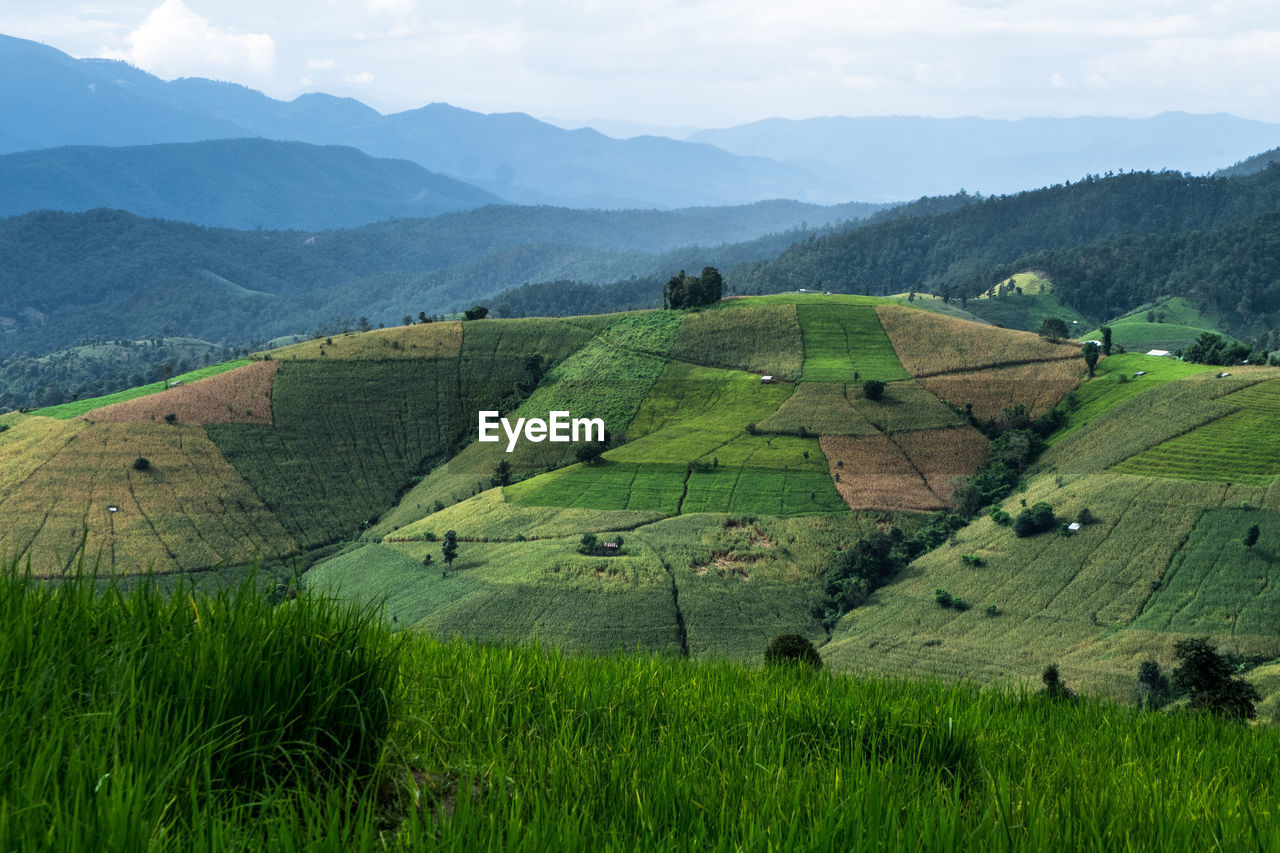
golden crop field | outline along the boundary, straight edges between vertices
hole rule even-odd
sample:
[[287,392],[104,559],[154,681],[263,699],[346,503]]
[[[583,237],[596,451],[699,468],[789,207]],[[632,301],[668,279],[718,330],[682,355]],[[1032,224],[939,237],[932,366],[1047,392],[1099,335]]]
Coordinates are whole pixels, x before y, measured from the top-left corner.
[[1073,343],[1053,344],[1032,333],[987,326],[897,305],[880,305],[875,309],[902,365],[916,378],[1029,362],[1071,358],[1082,363],[1079,345]]
[[912,511],[930,511],[943,508],[943,500],[930,489],[924,478],[894,441],[884,434],[851,437],[845,436],[829,436],[821,438],[820,445],[828,461],[831,475],[840,494],[852,510],[878,509]]
[[890,437],[924,479],[930,490],[945,504],[950,498],[953,488],[952,481],[959,476],[970,476],[980,468],[985,458],[988,440],[981,432],[968,425],[959,428],[924,430],[895,433]]
[[56,455],[86,425],[82,422],[34,416],[23,417],[6,430],[0,432],[0,501]]
[[84,416],[88,421],[115,423],[146,422],[163,422],[169,414],[174,415],[177,423],[272,423],[272,385],[280,362],[272,360],[254,362],[228,372],[146,396],[97,409]]
[[996,417],[1005,406],[1024,405],[1034,418],[1049,411],[1068,393],[1080,385],[1087,371],[1083,358],[1033,362],[1006,367],[941,374],[920,380],[921,384],[940,398],[956,406],[972,405],[973,415],[983,420]]
[[451,321],[395,327],[360,333],[348,333],[319,338],[272,351],[269,356],[273,360],[351,359],[370,360],[438,358],[458,357],[462,343],[462,325],[460,321]]
[[[0,510],[9,519],[0,546],[8,555],[30,559],[33,572],[44,576],[72,569],[81,552],[90,568],[100,559],[101,570],[128,574],[196,570],[224,562],[231,565],[294,552],[296,545],[239,474],[226,462],[201,427],[180,425],[162,428],[149,424],[70,424],[80,427],[49,459],[20,481],[9,484],[0,500]],[[133,467],[139,457],[150,461],[147,471]]]
[[772,375],[782,379],[798,379],[801,372],[803,350],[796,306],[792,304],[729,304],[714,310],[697,312],[686,316],[670,352],[671,358],[707,366],[736,369]]

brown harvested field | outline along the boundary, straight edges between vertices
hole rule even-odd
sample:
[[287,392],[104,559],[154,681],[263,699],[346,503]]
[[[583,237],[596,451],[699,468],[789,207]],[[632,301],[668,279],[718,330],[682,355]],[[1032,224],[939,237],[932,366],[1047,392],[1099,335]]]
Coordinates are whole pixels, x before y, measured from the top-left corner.
[[895,434],[891,438],[923,477],[929,488],[944,505],[950,498],[953,490],[952,481],[957,476],[970,476],[980,468],[985,458],[988,440],[982,433],[970,426],[959,428],[915,431]]
[[272,351],[269,356],[274,360],[352,359],[371,360],[436,358],[452,358],[460,355],[462,340],[461,321],[448,321],[397,327],[361,333],[340,334],[311,340]]
[[227,372],[169,389],[160,393],[118,403],[91,412],[83,417],[90,422],[124,423],[141,422],[163,422],[168,414],[176,415],[176,423],[272,423],[271,399],[272,385],[280,362],[272,360],[251,363]]
[[1087,369],[1081,357],[1072,359],[1030,363],[1008,367],[945,374],[920,380],[921,384],[940,398],[962,408],[967,403],[972,403],[974,415],[983,420],[997,416],[1003,407],[1020,404],[1026,406],[1033,417],[1046,413],[1082,382]]
[[941,509],[944,503],[928,486],[925,480],[895,442],[883,434],[856,437],[838,436],[821,437],[820,445],[826,457],[833,480],[840,475],[834,485],[852,510],[876,509],[910,511],[929,511]]
[[1070,359],[1082,362],[1078,344],[1053,344],[1030,332],[1010,330],[971,322],[898,305],[879,305],[875,309],[901,363],[916,379],[947,373],[1034,362]]
[[[69,421],[81,428],[41,465],[19,481],[7,483],[0,497],[0,512],[6,520],[0,552],[29,561],[34,573],[47,576],[73,567],[82,549],[88,566],[100,559],[102,571],[124,574],[196,570],[223,562],[235,564],[292,553],[298,547],[232,466],[227,463],[201,427],[119,423],[90,425]],[[151,462],[150,470],[135,471],[133,462],[143,456]]]

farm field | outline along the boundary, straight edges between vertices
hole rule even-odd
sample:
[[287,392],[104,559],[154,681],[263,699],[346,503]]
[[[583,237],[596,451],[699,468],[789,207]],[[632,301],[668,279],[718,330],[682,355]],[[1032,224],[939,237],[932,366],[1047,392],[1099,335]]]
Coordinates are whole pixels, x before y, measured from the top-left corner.
[[[1232,339],[1220,331],[1222,316],[1206,304],[1203,310],[1183,297],[1175,297],[1141,307],[1107,324],[1112,328],[1113,343],[1131,351],[1145,352],[1151,349],[1164,349],[1172,352],[1187,347],[1205,331]],[[1083,338],[1101,339],[1101,328],[1084,333]],[[1155,322],[1146,318],[1149,310]]]
[[[1254,509],[1224,508],[1205,511],[1167,569],[1160,586],[1134,622],[1134,628],[1190,634],[1231,634],[1239,637],[1247,635],[1274,640],[1280,612],[1280,512]],[[1260,529],[1259,541],[1252,548],[1244,545],[1246,533],[1252,525]]]
[[1232,393],[1269,379],[1280,377],[1280,370],[1272,368],[1244,368],[1232,371],[1232,376],[1218,380],[1214,372],[1199,372],[1175,381],[1167,381],[1115,404],[1089,421],[1087,428],[1077,428],[1053,443],[1037,464],[1037,469],[1067,475],[1096,472],[1112,466],[1153,447],[1232,413],[1237,408],[1223,400]]
[[938,314],[924,313],[899,305],[881,305],[875,309],[901,363],[917,379],[943,374],[1042,361],[1081,359],[1079,346],[1075,344],[1052,344],[1033,332],[1023,332],[978,325]]
[[982,464],[987,446],[986,438],[971,427],[916,431],[887,436],[823,437],[821,443],[832,478],[845,502],[854,510],[873,509],[905,511],[935,511],[945,507],[952,491],[951,481],[954,477],[970,475]]
[[249,363],[250,359],[240,359],[199,369],[178,375],[169,380],[144,385],[100,397],[87,399],[34,410],[31,414],[60,419],[74,418],[109,405],[164,391],[169,384],[176,381],[190,383],[236,369]]
[[872,305],[847,304],[843,301],[830,304],[799,303],[796,308],[804,346],[804,360],[801,378],[806,381],[823,382],[848,382],[875,379],[885,381],[911,378],[897,358]]
[[[631,461],[691,461],[702,455],[708,448],[743,432],[748,423],[762,421],[792,395],[792,387],[784,384],[763,385],[756,374],[668,362],[639,407],[627,430],[629,443],[608,452],[609,458]],[[669,432],[660,436],[653,435],[664,430]]]
[[503,492],[511,503],[533,507],[559,507],[591,510],[656,512],[666,515],[678,514],[688,470],[687,464],[647,464],[607,460],[600,464],[589,466],[580,463],[506,487]]
[[1115,466],[1115,470],[1126,473],[1265,486],[1280,476],[1280,380],[1271,379],[1218,398],[1219,403],[1235,411],[1134,455]]
[[804,352],[795,304],[756,304],[754,300],[729,300],[711,309],[687,315],[670,352],[672,359],[708,366],[740,370],[790,380],[800,379]]
[[[983,294],[966,302],[965,309],[985,321],[1001,327],[1036,332],[1046,319],[1062,319],[1075,337],[1085,340],[1088,336],[1078,333],[1091,323],[1086,317],[1057,298],[1053,291],[1052,283],[1030,271],[1011,276],[1015,288],[1021,288],[1021,293],[1006,290],[1010,279],[1003,279]],[[1001,288],[1003,295],[996,295],[996,288]]]
[[446,530],[453,529],[461,539],[480,541],[510,541],[562,537],[591,532],[628,530],[663,518],[664,514],[654,511],[614,511],[596,508],[572,508],[520,505],[505,500],[502,488],[493,488],[463,502],[434,513],[398,529],[387,537],[388,541],[424,539],[428,531],[440,538]]
[[[839,623],[822,654],[834,667],[1006,682],[1035,681],[1046,663],[1057,662],[1070,686],[1131,702],[1138,664],[1150,657],[1168,665],[1175,640],[1187,635],[1148,629],[1144,608],[1161,599],[1169,568],[1192,543],[1203,514],[1229,510],[1246,502],[1275,512],[1277,495],[1264,489],[1103,473],[1076,478],[1060,487],[1051,476],[1034,479],[1027,492],[1007,499],[1002,508],[1016,516],[1022,502],[1049,501],[1057,518],[1070,521],[1087,507],[1097,520],[1069,538],[1054,531],[1019,539],[1010,528],[983,517],[957,533],[955,539],[924,556]],[[1203,622],[1197,632],[1242,654],[1280,655],[1280,638],[1239,635],[1225,619],[1215,630]],[[940,607],[934,597],[941,588],[970,605],[964,612]],[[981,558],[983,565],[973,567],[960,558],[967,554]]]
[[94,422],[165,422],[171,415],[177,423],[272,423],[271,392],[279,361],[259,361],[246,364],[224,373],[157,393],[100,408],[85,417]]
[[[108,573],[193,571],[220,564],[239,565],[262,555],[280,555],[297,551],[297,545],[239,475],[226,463],[200,427],[179,425],[159,429],[149,424],[81,424],[78,430],[58,436],[61,446],[23,477],[7,481],[0,499],[0,510],[9,516],[0,550],[27,563],[37,575],[59,574],[74,569],[82,555],[85,565]],[[148,470],[135,470],[134,461],[141,456],[150,461]],[[56,442],[44,445],[47,454]]]
[[834,383],[802,382],[776,412],[759,423],[760,431],[783,434],[797,434],[801,426],[811,435],[865,435],[874,433],[950,427],[966,423],[965,419],[918,383],[907,380],[887,383],[883,397],[877,401],[867,400],[860,384],[843,385]]
[[[1062,439],[1118,403],[1166,382],[1209,371],[1218,372],[1217,368],[1185,363],[1168,357],[1157,357],[1134,353],[1121,353],[1100,359],[1096,367],[1095,377],[1079,385],[1065,401],[1063,408],[1067,415],[1067,423],[1047,439],[1050,445]],[[1143,372],[1144,376],[1135,376],[1139,372]]]
[[971,405],[974,416],[981,420],[996,418],[1004,407],[1023,405],[1032,417],[1037,417],[1051,410],[1069,393],[1078,388],[1088,372],[1083,358],[1033,362],[1005,367],[940,374],[920,380],[920,384],[943,400],[962,407]]
[[[457,358],[462,350],[463,324],[458,321],[443,321],[382,329],[360,333],[348,333],[310,340],[270,352],[272,360],[314,360],[324,358],[342,360],[371,360],[437,358]],[[262,358],[267,353],[257,353],[255,357]]]

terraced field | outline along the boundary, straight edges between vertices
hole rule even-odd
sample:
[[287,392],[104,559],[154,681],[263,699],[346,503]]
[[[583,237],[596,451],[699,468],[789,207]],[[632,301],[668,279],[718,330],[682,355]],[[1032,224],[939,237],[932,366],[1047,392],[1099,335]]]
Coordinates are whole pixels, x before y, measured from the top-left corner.
[[1144,475],[1265,486],[1280,476],[1280,380],[1273,379],[1221,397],[1218,402],[1234,411],[1128,458],[1114,467],[1119,472]]
[[971,427],[952,429],[912,431],[889,436],[880,434],[856,437],[824,437],[820,443],[829,463],[830,474],[846,503],[853,509],[881,509],[901,511],[936,511],[945,507],[953,489],[952,480],[975,472],[984,460],[987,439]]
[[181,423],[272,423],[271,393],[279,361],[253,362],[202,380],[94,410],[84,417],[94,422],[163,422],[171,420]]
[[801,378],[806,381],[844,383],[874,379],[886,381],[910,378],[883,329],[874,307],[841,301],[828,304],[799,303],[796,307],[804,346],[804,359]]
[[1083,358],[1034,362],[1006,367],[940,374],[920,380],[920,384],[938,397],[957,406],[971,406],[974,416],[982,420],[994,418],[1007,406],[1024,405],[1033,418],[1051,410],[1068,394],[1080,386],[1087,373]]
[[673,359],[708,366],[740,370],[791,380],[800,378],[803,358],[803,348],[795,304],[756,304],[755,300],[731,300],[711,310],[704,310],[686,317],[670,353]]
[[81,400],[35,410],[32,414],[59,419],[75,418],[110,405],[145,396],[162,392],[173,382],[193,383],[241,367],[249,363],[249,359],[240,359],[184,373],[165,381],[151,383],[100,397]]
[[924,313],[899,305],[880,305],[875,310],[902,365],[917,379],[944,374],[1044,361],[1081,359],[1079,346],[1074,344],[1053,344],[1032,333],[978,325],[938,314]]
[[797,434],[801,427],[812,435],[865,435],[883,432],[944,428],[964,424],[966,420],[918,383],[907,380],[888,383],[880,400],[875,401],[865,398],[861,385],[811,382],[802,382],[776,412],[758,424],[763,432],[783,434]]
[[396,327],[356,334],[349,333],[306,341],[271,353],[272,360],[311,360],[324,359],[347,360],[375,360],[435,358],[456,358],[461,352],[463,336],[462,322],[452,321]]

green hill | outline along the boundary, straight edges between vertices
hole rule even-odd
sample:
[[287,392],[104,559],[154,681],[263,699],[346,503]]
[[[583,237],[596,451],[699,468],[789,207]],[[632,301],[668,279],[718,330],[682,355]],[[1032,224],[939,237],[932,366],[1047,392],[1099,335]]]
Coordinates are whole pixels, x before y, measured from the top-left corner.
[[[792,631],[811,637],[834,668],[1005,681],[1032,678],[1050,661],[1086,690],[1126,698],[1143,659],[1170,664],[1177,639],[1206,634],[1249,666],[1280,658],[1267,563],[1279,526],[1280,424],[1272,423],[1280,369],[1209,369],[1131,353],[1104,358],[1090,381],[1077,347],[869,297],[782,295],[732,299],[696,312],[653,311],[577,318],[437,322],[306,341],[159,393],[0,418],[0,503],[9,515],[2,547],[42,576],[63,573],[83,558],[115,573],[162,572],[234,577],[251,560],[297,560],[305,581],[383,607],[398,628],[492,640],[537,640],[582,651],[628,649],[751,661],[770,637]],[[477,441],[477,412],[491,408],[513,423],[559,410],[604,421],[608,442]],[[1042,501],[1052,506],[1054,531],[1026,537],[983,514],[966,525],[964,515],[996,477],[1007,477],[998,507],[1012,517]],[[905,558],[862,589],[833,573],[848,555],[873,553],[879,542]],[[1046,435],[1048,448],[1033,468],[1010,477],[991,460],[1018,460],[1038,441],[1029,425]],[[449,530],[458,536],[457,559],[447,563],[440,544]],[[862,386],[867,379],[887,379],[878,400]],[[1068,537],[1057,529],[1081,516],[1090,522]],[[971,608],[939,607],[938,589]],[[1252,550],[1239,543],[1255,523],[1261,535]]]
[[[1205,303],[1195,304],[1185,297],[1172,297],[1143,305],[1107,323],[1112,330],[1113,345],[1122,347],[1127,351],[1145,352],[1155,349],[1174,352],[1187,348],[1204,332],[1220,335],[1225,324],[1221,313]],[[1078,335],[1082,339],[1101,339],[1102,333],[1100,327]]]

